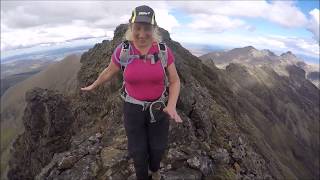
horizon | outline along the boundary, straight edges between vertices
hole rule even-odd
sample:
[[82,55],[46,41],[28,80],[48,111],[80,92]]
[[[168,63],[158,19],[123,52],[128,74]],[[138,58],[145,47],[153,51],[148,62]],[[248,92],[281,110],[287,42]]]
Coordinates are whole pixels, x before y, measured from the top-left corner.
[[[137,6],[144,4],[154,8],[158,25],[169,32],[172,39],[184,45],[215,47],[219,49],[228,49],[252,46],[259,50],[268,49],[276,54],[284,53],[290,51],[307,63],[319,64],[319,4],[315,1],[261,1],[257,2],[247,1],[240,1],[228,2],[222,1],[206,2],[202,5],[198,2],[189,2],[185,3],[177,2],[140,2],[130,1],[130,3],[118,2],[90,2],[82,1],[76,4],[69,2],[61,2],[43,1],[35,3],[31,2],[1,1],[1,49],[1,64],[7,58],[14,55],[47,50],[58,48],[95,45],[103,40],[112,40],[113,32],[117,25],[128,22],[132,9]],[[74,14],[70,15],[69,10],[74,10]],[[90,14],[84,12],[92,12],[92,8],[96,11]],[[196,50],[188,48],[191,52]]]

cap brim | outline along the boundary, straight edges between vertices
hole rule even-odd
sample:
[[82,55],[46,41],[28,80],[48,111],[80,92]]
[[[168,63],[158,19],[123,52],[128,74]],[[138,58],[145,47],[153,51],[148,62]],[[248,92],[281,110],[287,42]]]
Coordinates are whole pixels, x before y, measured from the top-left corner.
[[144,16],[137,16],[135,19],[134,23],[140,22],[144,23],[148,23],[151,24],[152,19],[150,17]]

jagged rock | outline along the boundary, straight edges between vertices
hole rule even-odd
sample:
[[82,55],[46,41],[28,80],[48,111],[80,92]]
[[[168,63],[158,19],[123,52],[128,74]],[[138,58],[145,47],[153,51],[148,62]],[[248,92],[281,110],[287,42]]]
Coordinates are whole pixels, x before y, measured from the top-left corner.
[[59,153],[65,151],[70,147],[71,131],[71,127],[74,120],[73,115],[69,109],[69,102],[67,98],[55,91],[39,88],[35,88],[26,92],[26,97],[27,105],[24,113],[23,120],[26,131],[15,140],[11,153],[13,155],[9,163],[8,179],[33,179],[41,170],[44,166],[50,163],[55,153]]
[[172,165],[170,164],[166,164],[168,165],[164,168],[167,170],[171,170],[172,169]]
[[97,133],[93,136],[90,136],[88,140],[93,144],[100,142],[101,138],[102,138],[102,134],[101,133]]
[[96,135],[96,139],[97,137],[100,141],[103,136],[101,133],[100,133],[97,133]]
[[59,160],[59,159],[64,158],[62,157],[66,154],[64,153],[56,153],[49,164],[43,168],[39,174],[35,177],[35,180],[41,180],[46,178],[52,170],[56,167]]
[[206,156],[194,156],[194,157],[187,160],[188,165],[193,168],[196,169],[200,170],[204,176],[207,176],[213,174],[213,170],[214,166],[211,159]]
[[187,160],[187,161],[190,167],[198,169],[200,169],[201,164],[200,159],[199,157],[194,157]]
[[119,165],[123,162],[126,162],[128,160],[127,151],[126,151],[115,149],[111,147],[107,147],[103,149],[102,148],[101,154],[102,162],[104,167],[107,168],[115,167],[116,169],[116,166],[121,166]]
[[176,160],[182,160],[187,159],[188,156],[183,152],[182,152],[177,149],[170,148],[168,151],[167,155],[167,159],[170,161],[171,159],[171,161]]
[[237,174],[239,174],[241,169],[240,165],[239,165],[236,161],[233,165]]
[[[101,144],[96,135],[85,138],[86,137],[81,137],[85,139],[79,144],[72,149],[64,153],[64,155],[57,160],[57,165],[53,168],[51,168],[51,171],[44,179],[56,180],[61,179],[84,179],[82,180],[96,179],[101,168],[100,162],[101,162],[99,155],[101,150]],[[92,141],[93,138],[96,141]]]
[[163,174],[163,176],[165,180],[182,180],[180,179],[187,180],[201,180],[202,174],[201,176],[201,172],[192,169],[186,168],[182,168],[178,169],[174,171],[169,171]]
[[58,169],[61,170],[63,170],[71,168],[79,159],[78,157],[74,156],[67,156],[69,157],[64,157],[58,165]]
[[53,180],[63,180],[67,179],[74,180],[78,179],[85,180],[92,180],[97,178],[99,167],[97,163],[96,157],[92,155],[88,155],[83,157],[77,161],[71,169],[69,169],[62,171],[56,168],[52,170],[48,176],[44,179]]
[[113,140],[115,148],[122,150],[127,150],[127,136],[126,138],[125,134],[121,135],[120,135],[114,138],[114,140]]
[[226,149],[222,148],[218,148],[215,152],[210,152],[210,157],[213,158],[214,162],[218,164],[227,165],[229,163],[230,159],[229,153],[228,153]]
[[238,148],[232,148],[231,152],[232,151],[231,155],[235,160],[239,162],[240,161],[241,161],[246,154],[246,152],[243,146],[239,146]]
[[[301,79],[305,79],[305,73],[306,75],[305,71],[297,66],[293,65],[290,65],[286,67],[286,69],[288,72],[290,76],[291,77],[296,79],[297,80]],[[299,81],[294,81],[297,82]]]

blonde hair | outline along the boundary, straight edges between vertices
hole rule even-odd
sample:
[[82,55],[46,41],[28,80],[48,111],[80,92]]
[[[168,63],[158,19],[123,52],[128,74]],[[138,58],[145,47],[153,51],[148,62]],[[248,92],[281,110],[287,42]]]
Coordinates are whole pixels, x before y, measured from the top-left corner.
[[[162,41],[162,38],[160,34],[158,26],[154,26],[154,29],[152,34],[153,40],[153,41],[160,42]],[[124,40],[132,41],[133,40],[131,26],[133,25],[130,23],[127,30],[126,31],[124,36],[123,39]]]

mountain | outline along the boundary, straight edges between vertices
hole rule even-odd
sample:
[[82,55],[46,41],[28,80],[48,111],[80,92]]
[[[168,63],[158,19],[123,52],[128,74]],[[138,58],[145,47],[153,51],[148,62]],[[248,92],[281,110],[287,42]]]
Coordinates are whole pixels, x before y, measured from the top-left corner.
[[87,50],[92,46],[92,42],[81,44],[83,43],[78,43],[82,40],[77,40],[71,41],[73,40],[69,41],[65,42],[67,43],[48,44],[48,46],[44,46],[41,44],[16,50],[8,50],[6,54],[5,53],[1,59],[1,64],[12,64],[10,63],[23,64],[20,62],[28,61],[30,61],[25,63],[28,63],[33,60],[39,60],[39,59],[47,61],[58,61],[69,55],[74,54],[78,54],[78,55],[82,54],[82,52]]
[[231,63],[238,63],[249,66],[256,66],[269,65],[280,75],[288,76],[288,72],[286,71],[286,67],[291,65],[295,65],[303,69],[306,73],[306,78],[308,79],[319,88],[320,88],[319,64],[315,65],[306,64],[305,62],[301,60],[295,55],[290,51],[283,53],[279,56],[278,56],[269,50],[265,49],[261,50],[258,50],[252,46],[249,46],[241,48],[237,48],[227,51],[213,52],[203,55],[198,58],[202,59],[206,64],[209,61],[213,61],[217,67],[225,69],[225,67]]
[[6,63],[2,63],[1,66],[1,79],[3,79],[9,76],[22,73],[34,72],[35,71],[40,71],[46,68],[46,67],[54,62],[53,60],[43,59],[23,59],[25,60],[17,61],[11,61]]
[[35,71],[20,73],[8,76],[4,78],[1,78],[1,97],[7,89],[22,81],[39,72],[41,72],[37,70]]
[[26,105],[25,98],[25,93],[29,90],[35,87],[45,88],[59,91],[66,94],[72,93],[77,86],[76,76],[80,68],[80,55],[69,55],[62,60],[55,63],[49,65],[41,71],[9,88],[4,94],[1,98],[1,172],[3,172],[7,166],[9,149],[11,143],[14,138],[21,132],[23,132],[24,127],[22,121],[24,110]]
[[[169,145],[161,165],[161,172],[167,180],[180,179],[198,180],[203,179],[319,179],[319,89],[305,78],[305,72],[297,66],[287,66],[288,76],[281,76],[268,66],[252,68],[233,63],[229,64],[225,69],[218,69],[213,62],[206,64],[172,39],[167,31],[160,29],[164,41],[173,51],[176,60],[175,62],[181,82],[181,90],[177,105],[177,110],[183,120],[181,125],[170,120],[169,139]],[[97,44],[81,56],[81,67],[77,75],[77,87],[74,93],[68,95],[55,91],[37,88],[26,92],[26,106],[23,118],[25,130],[14,142],[12,147],[8,175],[8,179],[81,179],[85,180],[94,179],[134,179],[134,172],[133,163],[127,152],[127,142],[122,117],[123,102],[118,93],[122,83],[120,73],[108,83],[99,87],[94,92],[83,92],[79,88],[91,84],[109,63],[113,51],[122,40],[128,25],[123,23],[116,28],[113,40],[109,41],[105,40]]]
[[54,63],[54,61],[45,59],[23,59],[25,60],[17,61],[13,61],[1,64],[1,97],[7,89],[37,73],[44,69],[49,65],[53,63]]

